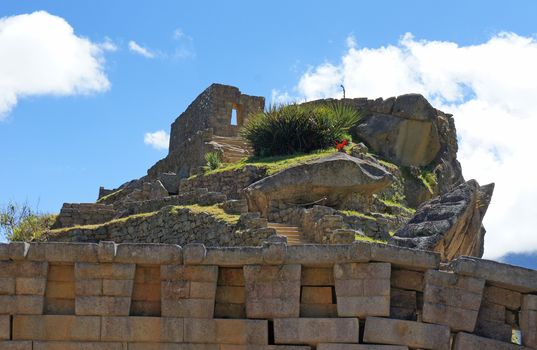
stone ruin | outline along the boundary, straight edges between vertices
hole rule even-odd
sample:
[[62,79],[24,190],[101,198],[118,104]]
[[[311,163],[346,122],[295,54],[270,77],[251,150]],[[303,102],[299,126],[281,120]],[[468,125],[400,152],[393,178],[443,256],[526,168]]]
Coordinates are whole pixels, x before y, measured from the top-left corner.
[[[474,180],[465,181],[457,157],[457,138],[452,116],[432,107],[422,96],[413,94],[386,99],[338,99],[360,112],[362,119],[350,130],[354,140],[362,141],[346,154],[334,152],[274,170],[269,165],[243,161],[252,152],[237,132],[251,114],[264,110],[264,98],[241,94],[237,88],[213,83],[172,124],[169,154],[149,169],[147,175],[110,190],[101,187],[97,203],[65,203],[50,231],[45,233],[42,242],[0,244],[0,349],[37,350],[165,349],[214,350],[330,350],[477,349],[496,350],[537,349],[537,271],[481,259],[486,231],[481,223],[492,197],[493,184],[481,186]],[[213,172],[203,172],[206,152],[217,152],[229,167]],[[307,104],[335,102],[321,99]]]

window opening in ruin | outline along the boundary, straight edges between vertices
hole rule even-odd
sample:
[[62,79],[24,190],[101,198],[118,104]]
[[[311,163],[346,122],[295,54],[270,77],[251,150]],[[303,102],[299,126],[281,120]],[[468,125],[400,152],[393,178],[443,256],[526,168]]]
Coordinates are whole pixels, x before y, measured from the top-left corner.
[[237,114],[237,109],[233,108],[232,110],[231,117],[231,124],[232,126],[236,126],[238,125]]

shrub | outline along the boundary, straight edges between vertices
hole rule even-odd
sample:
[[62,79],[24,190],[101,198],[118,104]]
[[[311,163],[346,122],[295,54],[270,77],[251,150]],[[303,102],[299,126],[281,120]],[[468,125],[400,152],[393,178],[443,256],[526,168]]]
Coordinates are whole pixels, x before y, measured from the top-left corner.
[[214,170],[220,167],[221,163],[220,157],[218,153],[216,152],[209,152],[205,154],[206,165],[209,170]]
[[50,214],[43,214],[33,210],[27,203],[22,204],[10,203],[5,208],[0,209],[0,232],[10,241],[28,241],[39,240],[44,232],[48,230],[53,224],[56,218],[56,215]]
[[241,130],[241,134],[251,145],[256,156],[270,156],[300,153],[309,153],[315,150],[333,147],[336,141],[340,141],[345,138],[349,139],[348,130],[359,121],[359,114],[352,108],[338,103],[327,105],[307,106],[295,104],[276,106],[271,106],[268,111],[252,116]]

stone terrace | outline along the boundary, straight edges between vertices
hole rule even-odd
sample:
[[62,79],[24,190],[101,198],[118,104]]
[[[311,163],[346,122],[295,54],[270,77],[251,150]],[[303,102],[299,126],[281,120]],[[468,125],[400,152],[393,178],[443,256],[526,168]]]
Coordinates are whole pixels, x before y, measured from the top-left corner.
[[[266,244],[262,247],[208,248],[201,244],[177,245],[155,244],[116,244],[112,242],[94,243],[22,243],[0,244],[0,349],[30,350],[99,349],[286,350],[328,350],[471,349],[506,350],[537,349],[537,271],[475,258],[462,257],[447,265],[440,265],[440,257],[436,253],[361,242],[347,245],[306,245]],[[511,343],[511,334],[506,332],[503,337],[490,333],[484,320],[493,320],[521,332],[522,346]]]

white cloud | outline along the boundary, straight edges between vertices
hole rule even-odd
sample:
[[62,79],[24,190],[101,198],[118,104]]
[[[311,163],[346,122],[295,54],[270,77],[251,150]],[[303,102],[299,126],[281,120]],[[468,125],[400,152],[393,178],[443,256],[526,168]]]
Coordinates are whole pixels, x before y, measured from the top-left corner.
[[129,50],[135,53],[145,57],[148,58],[153,58],[155,57],[155,53],[146,48],[141,46],[134,41],[130,40],[128,44],[129,48]]
[[[461,46],[453,42],[417,40],[410,34],[404,35],[398,44],[375,48],[359,48],[353,36],[347,39],[347,51],[338,63],[326,62],[310,69],[300,78],[294,90],[297,100],[330,97],[341,97],[340,83],[346,87],[346,97],[386,97],[415,92],[423,94],[438,108],[454,115],[459,139],[459,156],[466,179],[475,178],[482,184],[496,182],[495,192],[485,219],[487,234],[485,241],[485,257],[499,259],[509,253],[527,253],[537,251],[537,236],[533,223],[537,215],[537,190],[534,136],[537,129],[537,64],[537,42],[535,38],[520,36],[513,33],[501,33],[480,44]],[[292,99],[288,93],[274,90],[273,99],[283,98]]]
[[169,145],[169,143],[170,135],[163,130],[161,130],[151,133],[146,133],[144,136],[144,143],[151,146],[156,149],[159,150],[163,150],[168,149]]
[[109,89],[110,85],[103,67],[104,62],[103,51],[110,51],[112,41],[99,45],[87,39],[75,35],[73,28],[63,18],[41,11],[32,13],[0,18],[0,66],[0,120],[6,117],[10,111],[14,108],[21,97],[37,95],[71,95],[105,91]]

